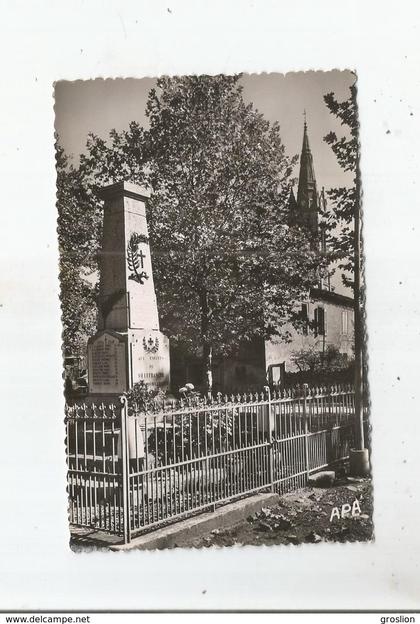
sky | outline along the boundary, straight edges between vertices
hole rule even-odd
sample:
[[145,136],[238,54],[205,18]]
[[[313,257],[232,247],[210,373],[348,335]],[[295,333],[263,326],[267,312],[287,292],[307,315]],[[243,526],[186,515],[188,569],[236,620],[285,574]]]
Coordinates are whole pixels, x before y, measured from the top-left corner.
[[[340,136],[345,131],[324,104],[323,96],[332,90],[340,101],[349,98],[349,87],[355,82],[355,75],[349,71],[334,70],[329,72],[300,72],[284,74],[260,74],[244,75],[241,80],[244,90],[243,94],[245,101],[250,102],[269,120],[279,122],[283,142],[289,156],[300,153],[303,133],[303,113],[306,109],[309,138],[313,156],[318,189],[351,184],[351,178],[341,170],[331,149],[322,139],[332,129]],[[72,155],[77,163],[79,154],[85,151],[87,133],[92,132],[105,139],[113,127],[119,131],[127,128],[130,121],[134,120],[147,127],[147,122],[144,112],[149,91],[157,83],[153,78],[131,79],[100,79],[85,81],[63,81],[56,83],[55,96],[56,129],[59,135],[61,144],[67,153]]]

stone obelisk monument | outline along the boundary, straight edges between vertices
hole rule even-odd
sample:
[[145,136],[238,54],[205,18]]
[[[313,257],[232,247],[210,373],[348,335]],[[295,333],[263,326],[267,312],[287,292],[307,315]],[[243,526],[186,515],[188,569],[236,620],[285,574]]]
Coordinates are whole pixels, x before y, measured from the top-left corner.
[[103,242],[100,257],[100,285],[98,331],[88,342],[88,377],[90,394],[116,394],[129,390],[136,382],[143,381],[151,387],[168,389],[170,372],[169,357],[169,339],[160,331],[157,304],[153,278],[151,254],[146,216],[146,203],[150,195],[148,191],[131,183],[122,182],[102,188],[101,196],[104,200]]

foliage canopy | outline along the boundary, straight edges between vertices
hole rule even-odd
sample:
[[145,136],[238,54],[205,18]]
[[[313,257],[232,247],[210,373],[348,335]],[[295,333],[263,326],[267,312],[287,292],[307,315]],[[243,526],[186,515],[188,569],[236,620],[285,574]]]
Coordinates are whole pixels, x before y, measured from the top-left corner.
[[339,268],[343,270],[342,278],[345,285],[353,288],[354,260],[354,219],[356,211],[360,209],[360,190],[358,181],[359,167],[359,152],[358,123],[356,93],[356,87],[354,84],[350,89],[350,98],[342,102],[338,102],[333,93],[329,93],[324,96],[324,100],[328,108],[341,122],[347,129],[347,136],[337,137],[336,133],[331,132],[323,138],[331,147],[337,158],[338,163],[344,171],[353,173],[353,185],[349,187],[341,187],[330,189],[328,194],[332,204],[332,211],[330,215],[331,223],[335,228],[334,232],[330,234],[332,247],[336,257],[339,261]]

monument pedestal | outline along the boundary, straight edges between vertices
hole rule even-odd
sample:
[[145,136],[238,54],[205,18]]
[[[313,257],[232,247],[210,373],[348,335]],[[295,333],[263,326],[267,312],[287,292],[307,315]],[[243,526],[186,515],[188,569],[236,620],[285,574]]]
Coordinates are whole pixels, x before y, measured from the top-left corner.
[[126,334],[109,330],[102,330],[88,341],[88,362],[89,378],[88,385],[90,394],[103,395],[119,395],[131,388],[135,383],[143,382],[152,388],[168,389],[170,380],[169,339],[161,332],[157,330],[130,330]]

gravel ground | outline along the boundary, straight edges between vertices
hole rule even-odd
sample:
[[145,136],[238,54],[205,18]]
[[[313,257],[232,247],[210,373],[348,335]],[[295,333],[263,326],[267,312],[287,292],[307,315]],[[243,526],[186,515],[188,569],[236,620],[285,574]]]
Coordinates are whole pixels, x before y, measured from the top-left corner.
[[[230,546],[237,544],[260,545],[329,542],[368,541],[373,540],[372,506],[372,491],[370,479],[354,479],[345,476],[329,488],[309,487],[295,492],[283,495],[275,507],[265,508],[260,512],[233,526],[223,529],[216,529],[206,536],[197,539],[191,542],[191,547]],[[353,506],[355,500],[354,508],[355,516],[348,512],[342,518],[342,505]]]

